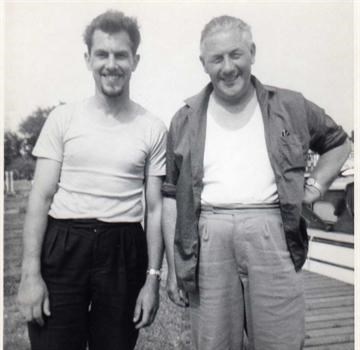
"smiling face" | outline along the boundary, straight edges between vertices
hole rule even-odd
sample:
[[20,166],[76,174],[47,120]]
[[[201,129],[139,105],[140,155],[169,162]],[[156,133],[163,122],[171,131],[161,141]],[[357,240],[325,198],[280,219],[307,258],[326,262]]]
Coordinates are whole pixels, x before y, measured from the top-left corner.
[[92,39],[92,44],[90,53],[86,53],[85,56],[88,68],[92,73],[94,78],[96,89],[96,94],[109,98],[115,98],[129,93],[129,84],[132,72],[135,70],[139,60],[139,56],[133,53],[132,48],[132,44],[128,34],[124,31],[113,33],[106,33],[100,30],[95,30]]
[[216,97],[222,101],[229,104],[239,103],[247,94],[250,90],[251,84],[250,80],[251,74],[251,67],[255,60],[255,45],[247,40],[239,29],[235,28],[229,28],[208,35],[202,42],[202,50],[200,59],[203,65],[205,71],[209,76],[213,85]]

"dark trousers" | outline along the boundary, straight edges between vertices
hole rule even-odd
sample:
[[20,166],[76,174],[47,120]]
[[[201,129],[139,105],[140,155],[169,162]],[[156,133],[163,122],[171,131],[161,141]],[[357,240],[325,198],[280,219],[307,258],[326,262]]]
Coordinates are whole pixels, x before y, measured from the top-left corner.
[[42,275],[49,291],[51,317],[46,317],[45,326],[41,327],[31,322],[28,326],[31,345],[32,350],[84,350],[88,344],[90,350],[129,350],[135,347],[138,333],[132,320],[136,301],[139,292],[145,281],[147,265],[147,250],[146,237],[140,223],[105,223],[94,219],[62,220],[49,218],[42,251]]

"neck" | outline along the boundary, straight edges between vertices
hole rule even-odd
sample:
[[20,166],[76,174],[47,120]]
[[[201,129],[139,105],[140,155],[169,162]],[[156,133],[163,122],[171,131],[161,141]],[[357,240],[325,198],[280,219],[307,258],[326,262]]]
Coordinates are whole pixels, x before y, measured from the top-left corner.
[[133,104],[129,97],[129,91],[124,91],[120,96],[114,97],[108,97],[96,91],[95,95],[93,99],[95,106],[100,109],[106,114],[117,115],[124,113],[128,113],[131,109]]
[[213,94],[215,101],[223,108],[231,113],[239,113],[245,109],[253,99],[253,98],[255,94],[255,89],[252,83],[250,82],[249,81],[249,86],[245,93],[235,101],[230,101],[219,98],[215,92],[215,90]]

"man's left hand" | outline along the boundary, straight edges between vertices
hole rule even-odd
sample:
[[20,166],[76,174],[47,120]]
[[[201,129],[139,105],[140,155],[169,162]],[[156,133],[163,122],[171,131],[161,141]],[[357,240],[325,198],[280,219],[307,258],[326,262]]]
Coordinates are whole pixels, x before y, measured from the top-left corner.
[[154,320],[159,306],[159,285],[160,283],[155,276],[149,276],[145,284],[141,290],[138,296],[135,308],[133,320],[136,324],[135,328],[138,329],[149,326]]

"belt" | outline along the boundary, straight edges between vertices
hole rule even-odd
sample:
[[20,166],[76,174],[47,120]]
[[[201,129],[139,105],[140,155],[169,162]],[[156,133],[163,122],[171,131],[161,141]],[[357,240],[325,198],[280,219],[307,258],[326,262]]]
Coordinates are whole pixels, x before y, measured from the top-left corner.
[[258,203],[256,204],[237,204],[233,206],[226,207],[224,206],[220,206],[202,205],[201,207],[201,211],[219,211],[217,210],[226,211],[235,211],[251,209],[278,209],[280,208],[279,203]]

